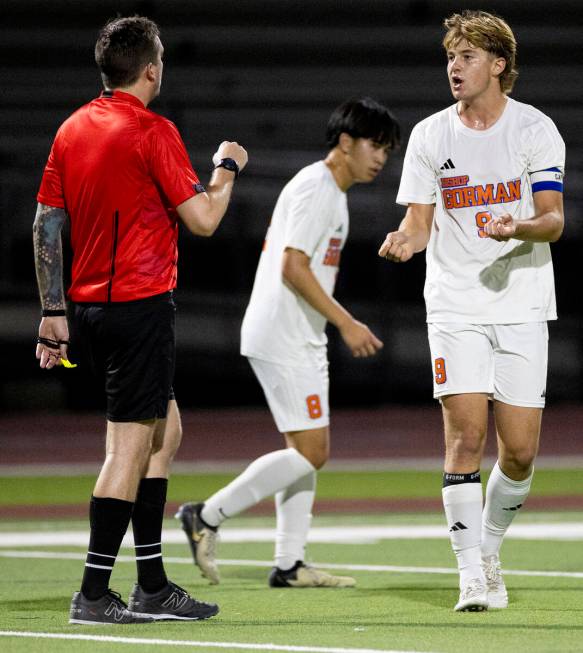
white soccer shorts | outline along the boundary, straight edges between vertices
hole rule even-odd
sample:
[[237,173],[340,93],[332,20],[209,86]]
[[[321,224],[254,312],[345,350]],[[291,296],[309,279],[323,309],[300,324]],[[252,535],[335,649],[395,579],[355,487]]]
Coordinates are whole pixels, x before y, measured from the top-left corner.
[[428,330],[433,372],[434,398],[438,399],[447,395],[469,393],[486,393],[491,398],[512,405],[527,407],[544,407],[545,403],[548,354],[548,329],[546,321],[505,325],[480,325],[456,323],[429,323]]
[[279,432],[284,433],[322,428],[329,425],[329,384],[327,356],[324,349],[324,354],[316,353],[312,365],[300,367],[292,367],[249,357],[249,362],[262,387],[269,407]]

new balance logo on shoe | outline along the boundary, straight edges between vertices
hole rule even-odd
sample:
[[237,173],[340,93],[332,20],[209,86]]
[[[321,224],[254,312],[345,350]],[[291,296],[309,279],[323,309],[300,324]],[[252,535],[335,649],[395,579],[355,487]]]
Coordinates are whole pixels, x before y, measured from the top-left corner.
[[106,609],[105,611],[105,615],[110,618],[112,615],[115,622],[121,622],[124,618],[126,614],[126,610],[124,606],[116,602],[112,601]]
[[446,170],[455,169],[455,165],[454,164],[450,158],[448,158],[446,162],[441,166],[440,165],[440,170]]
[[463,530],[467,530],[467,526],[463,524],[464,523],[457,521],[449,530],[449,532],[453,532]]
[[522,506],[524,504],[518,504],[518,505],[511,507],[507,508],[503,508],[504,511],[515,511],[519,510]]
[[162,603],[162,607],[172,610],[176,611],[183,607],[188,600],[188,595],[180,595],[174,592]]

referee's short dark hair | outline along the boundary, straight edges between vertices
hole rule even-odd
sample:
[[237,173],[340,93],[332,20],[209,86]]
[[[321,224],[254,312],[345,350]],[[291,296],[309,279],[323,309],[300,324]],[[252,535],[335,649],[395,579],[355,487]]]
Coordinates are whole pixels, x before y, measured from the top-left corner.
[[329,119],[326,134],[327,144],[331,150],[338,144],[341,133],[346,133],[355,138],[369,138],[378,143],[387,146],[391,149],[395,149],[400,144],[400,126],[390,110],[370,97],[350,98],[335,109]]
[[141,71],[148,63],[156,61],[159,47],[158,39],[160,34],[157,24],[146,17],[138,16],[112,19],[100,31],[95,48],[95,60],[101,72],[102,79],[105,86],[110,89],[130,86],[138,80]]

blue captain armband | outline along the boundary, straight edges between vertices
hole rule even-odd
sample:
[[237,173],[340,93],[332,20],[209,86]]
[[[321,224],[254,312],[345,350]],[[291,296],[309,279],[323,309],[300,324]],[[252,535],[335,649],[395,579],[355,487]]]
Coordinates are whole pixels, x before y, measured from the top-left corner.
[[550,168],[530,173],[530,178],[532,186],[532,192],[535,193],[540,191],[551,190],[561,192],[563,192],[563,172],[561,168],[557,167],[552,167]]

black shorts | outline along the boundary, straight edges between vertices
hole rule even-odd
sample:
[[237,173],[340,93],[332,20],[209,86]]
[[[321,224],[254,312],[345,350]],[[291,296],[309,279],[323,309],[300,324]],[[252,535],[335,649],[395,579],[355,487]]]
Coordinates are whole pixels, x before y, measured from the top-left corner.
[[114,422],[132,422],[166,417],[168,401],[174,398],[172,387],[175,363],[175,305],[171,291],[162,294],[130,302],[99,303],[76,303],[74,314],[76,333],[83,350],[83,357],[91,365],[93,372],[104,379],[107,402],[107,420]]

